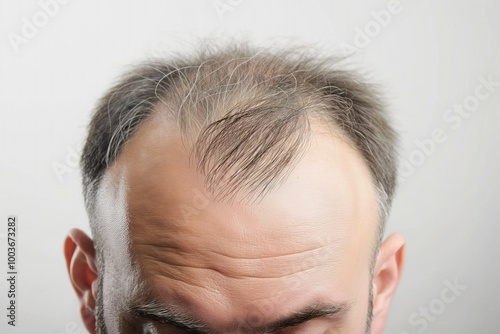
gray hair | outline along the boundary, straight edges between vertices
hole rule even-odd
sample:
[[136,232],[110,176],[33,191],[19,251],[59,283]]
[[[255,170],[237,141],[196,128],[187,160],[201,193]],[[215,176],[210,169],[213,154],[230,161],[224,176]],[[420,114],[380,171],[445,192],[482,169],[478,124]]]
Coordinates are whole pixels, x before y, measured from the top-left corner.
[[298,50],[276,51],[256,50],[243,44],[216,49],[205,48],[191,57],[175,57],[171,59],[156,59],[139,64],[122,77],[100,100],[90,123],[81,159],[84,195],[94,237],[98,230],[96,226],[97,218],[93,216],[98,188],[104,174],[142,123],[155,114],[177,124],[184,141],[190,143],[192,157],[196,158],[198,170],[205,176],[207,189],[216,194],[220,200],[232,200],[237,192],[244,192],[252,201],[260,198],[282,181],[306,149],[311,132],[310,120],[318,120],[329,126],[332,131],[346,138],[347,142],[360,152],[371,173],[373,184],[378,193],[380,225],[377,247],[380,242],[396,186],[397,174],[396,148],[397,135],[391,126],[378,93],[355,72],[338,68],[338,59],[321,57]]

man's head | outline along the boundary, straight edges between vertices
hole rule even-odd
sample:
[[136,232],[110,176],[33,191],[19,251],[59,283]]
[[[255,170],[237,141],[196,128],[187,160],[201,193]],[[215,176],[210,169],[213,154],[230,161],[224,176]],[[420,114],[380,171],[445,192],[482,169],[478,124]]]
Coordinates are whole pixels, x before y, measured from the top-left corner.
[[215,52],[204,52],[193,58],[149,62],[136,67],[102,98],[92,119],[82,158],[84,194],[94,240],[79,230],[73,230],[65,241],[65,253],[71,280],[80,299],[82,316],[89,331],[100,333],[329,333],[380,333],[384,327],[390,302],[399,281],[403,259],[403,240],[398,234],[381,241],[396,183],[396,135],[387,120],[376,94],[353,73],[331,68],[328,62],[295,53],[265,53],[238,47]]

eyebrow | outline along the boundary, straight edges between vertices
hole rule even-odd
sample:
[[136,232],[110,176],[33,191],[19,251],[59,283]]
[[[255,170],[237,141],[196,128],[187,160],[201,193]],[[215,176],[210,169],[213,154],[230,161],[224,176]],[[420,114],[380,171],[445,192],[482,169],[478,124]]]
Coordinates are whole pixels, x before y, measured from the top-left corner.
[[[167,324],[190,333],[203,334],[209,334],[214,333],[208,326],[199,320],[182,313],[175,311],[157,302],[154,302],[143,305],[135,305],[130,308],[130,313],[137,317],[163,324]],[[318,318],[335,317],[341,317],[350,309],[351,302],[342,302],[334,305],[320,305],[310,306],[272,322],[268,325],[262,326],[252,329],[258,333],[270,333],[287,328],[296,326]]]
[[350,307],[350,303],[344,302],[337,305],[325,305],[309,306],[301,310],[283,318],[273,322],[269,325],[265,326],[265,328],[258,332],[267,333],[271,333],[285,328],[297,326],[304,323],[314,319],[321,318],[331,317],[336,316],[343,316]]
[[163,324],[170,325],[177,328],[191,333],[208,334],[213,333],[205,324],[200,321],[185,314],[176,311],[156,302],[152,302],[142,305],[137,305],[130,307],[129,313],[137,317]]

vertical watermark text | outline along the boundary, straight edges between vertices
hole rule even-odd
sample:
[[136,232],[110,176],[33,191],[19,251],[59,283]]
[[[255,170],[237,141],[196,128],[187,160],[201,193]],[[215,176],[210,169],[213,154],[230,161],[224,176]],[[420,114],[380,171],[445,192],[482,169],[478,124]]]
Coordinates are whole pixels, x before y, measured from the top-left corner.
[[18,283],[17,252],[18,224],[17,216],[7,216],[7,262],[6,279],[8,283],[7,288],[7,321],[8,325],[12,326],[16,326],[17,318],[17,289]]

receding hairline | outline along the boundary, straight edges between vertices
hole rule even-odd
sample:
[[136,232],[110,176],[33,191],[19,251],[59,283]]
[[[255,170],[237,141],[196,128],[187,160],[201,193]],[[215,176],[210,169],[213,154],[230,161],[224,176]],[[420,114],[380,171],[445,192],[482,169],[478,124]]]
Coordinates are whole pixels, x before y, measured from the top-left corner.
[[[166,133],[168,138],[162,137],[160,140],[173,140],[177,143],[181,144],[189,158],[189,168],[195,167],[198,173],[203,176],[202,171],[206,166],[201,165],[200,158],[201,153],[200,147],[196,146],[196,138],[199,138],[199,133],[193,133],[189,134],[180,130],[177,123],[170,118],[166,106],[159,105],[154,108],[152,113],[138,126],[136,131],[123,146],[122,150],[115,160],[105,172],[103,178],[110,173],[121,173],[124,171],[116,164],[122,164],[126,169],[126,164],[120,161],[120,157],[129,144],[131,140],[137,140],[137,133],[146,128],[149,133],[158,131],[161,137]],[[366,174],[375,191],[376,191],[376,181],[373,177],[361,154],[349,136],[345,134],[343,130],[325,119],[319,114],[311,114],[306,117],[307,125],[307,131],[304,140],[304,145],[296,153],[294,162],[286,165],[279,177],[282,182],[275,185],[278,186],[286,182],[288,175],[293,172],[296,166],[308,152],[310,148],[311,137],[318,135],[327,135],[328,139],[331,143],[340,142],[347,146],[352,154],[351,159],[356,159],[361,163]],[[205,187],[204,191],[210,190],[217,191],[217,188],[210,188],[205,176]],[[244,189],[235,189],[245,194],[240,198],[249,200],[248,196],[252,193],[244,193]],[[224,197],[216,197],[212,198],[217,202],[224,202]],[[166,153],[165,159],[168,159],[168,153]],[[265,195],[258,198],[263,200]],[[112,179],[117,179],[116,174]],[[231,203],[229,200],[226,204]],[[324,152],[327,154],[332,152]]]
[[[214,184],[220,181],[225,168],[237,167],[240,162],[236,158],[228,164],[221,157],[232,157],[227,153],[238,152],[246,143],[225,143],[226,134],[223,130],[232,129],[232,139],[238,138],[237,130],[244,126],[248,140],[254,140],[252,122],[257,121],[260,114],[240,113],[233,108],[236,104],[231,105],[231,84],[241,96],[247,92],[246,103],[240,103],[239,107],[257,108],[262,101],[271,101],[260,110],[262,116],[275,115],[276,128],[268,131],[266,135],[277,135],[275,140],[290,144],[293,149],[279,162],[280,166],[292,166],[307,142],[305,135],[298,130],[308,129],[309,116],[321,113],[310,113],[311,109],[307,109],[308,100],[314,100],[313,94],[322,95],[311,103],[316,107],[322,105],[325,109],[323,120],[332,109],[340,114],[337,124],[330,118],[330,125],[338,125],[338,130],[346,129],[344,136],[364,158],[372,173],[374,184],[378,191],[383,224],[392,197],[395,180],[392,147],[394,143],[394,135],[384,122],[379,101],[370,89],[358,82],[355,74],[348,71],[327,70],[325,61],[299,55],[296,63],[291,63],[289,59],[279,60],[280,55],[287,55],[286,51],[273,54],[266,52],[252,53],[245,49],[230,48],[218,53],[202,53],[191,59],[170,62],[163,60],[144,63],[137,67],[103,98],[93,119],[95,128],[99,129],[108,114],[111,123],[112,112],[118,113],[117,132],[113,133],[107,147],[105,166],[100,172],[89,163],[100,166],[92,161],[92,147],[97,147],[90,133],[82,160],[84,168],[84,186],[88,208],[91,208],[100,179],[120,153],[137,128],[162,104],[175,105],[172,119],[177,121],[182,133],[190,133],[196,126],[204,130],[199,144],[198,157],[213,166],[205,171]],[[263,78],[283,84],[278,89],[287,90],[285,95],[279,97],[273,85],[262,85],[253,91],[242,89],[252,87],[252,79],[258,80],[257,76],[267,73],[253,64],[255,72],[237,71],[257,59],[274,71],[273,75]],[[200,84],[199,75],[213,74],[213,68],[204,67],[211,62],[218,69],[224,70],[224,66],[232,66],[228,72],[218,77],[205,77],[205,86],[214,89],[208,92],[196,86]],[[290,113],[283,119],[279,119],[279,110],[287,111],[282,103],[289,101],[303,103],[296,114]],[[131,114],[130,119],[120,123],[120,116],[128,117],[128,112],[142,106],[150,110],[141,114]],[[240,178],[241,183],[233,182],[232,187],[238,190],[255,184],[242,182],[249,179]],[[264,183],[277,179],[276,175],[264,175],[253,173]],[[114,110],[121,103],[133,103],[135,93],[137,105],[131,105],[130,109]],[[281,138],[277,129],[284,129],[297,136]],[[206,124],[194,115],[197,110],[199,116],[206,112]],[[221,106],[222,114],[208,110],[214,106]],[[263,152],[257,145],[252,153],[256,156]],[[248,86],[241,79],[247,75],[250,80]],[[230,82],[235,73],[241,77],[234,82]],[[147,87],[147,82],[156,80],[155,85]],[[217,87],[217,80],[228,86]],[[264,88],[264,99],[257,94]],[[364,137],[372,142],[363,146]],[[375,148],[378,139],[382,144]],[[201,138],[187,135],[187,138]],[[245,124],[245,116],[250,121]],[[388,169],[381,168],[385,163]],[[274,161],[268,161],[271,167]],[[273,94],[278,96],[272,100]],[[248,154],[245,158],[253,158]]]

